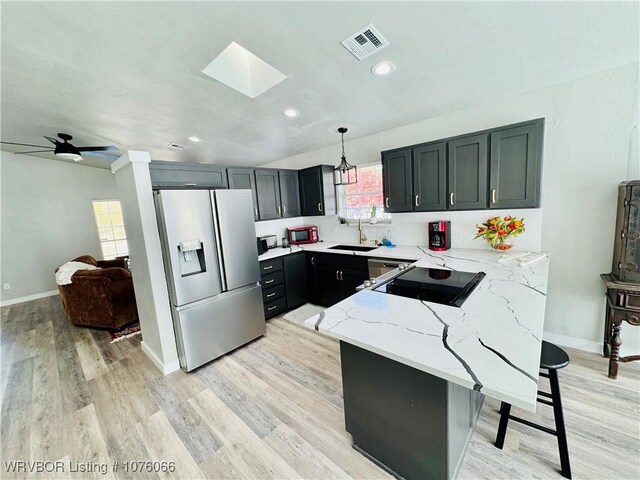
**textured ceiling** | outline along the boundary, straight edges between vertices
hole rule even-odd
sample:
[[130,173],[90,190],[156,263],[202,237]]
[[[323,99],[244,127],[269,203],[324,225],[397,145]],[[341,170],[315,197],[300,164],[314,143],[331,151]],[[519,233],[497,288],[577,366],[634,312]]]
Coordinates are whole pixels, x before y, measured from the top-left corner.
[[[79,145],[113,144],[122,149],[150,150],[154,159],[254,165],[338,143],[337,126],[349,125],[351,139],[448,112],[506,95],[520,93],[638,60],[638,2],[511,2],[286,2],[1,2],[1,88],[2,140],[45,145],[43,136],[68,131]],[[253,100],[203,75],[200,71],[233,40],[285,73],[290,78]],[[391,45],[359,63],[339,42],[371,21]],[[398,67],[392,76],[378,79],[370,74],[371,65],[383,59],[393,61]],[[302,115],[291,120],[280,114],[285,107],[295,107]],[[191,145],[184,153],[166,147],[171,141]],[[86,164],[108,166],[108,160],[86,158]],[[194,134],[204,139],[193,145],[186,138]]]

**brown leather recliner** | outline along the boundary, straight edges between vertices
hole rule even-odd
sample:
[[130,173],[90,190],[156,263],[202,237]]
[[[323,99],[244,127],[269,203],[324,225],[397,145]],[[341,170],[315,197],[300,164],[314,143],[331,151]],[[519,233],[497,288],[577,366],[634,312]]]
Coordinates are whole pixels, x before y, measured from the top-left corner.
[[73,325],[111,329],[118,329],[134,321],[138,320],[138,316],[131,274],[125,267],[125,259],[98,261],[91,256],[85,255],[72,260],[89,264],[101,268],[97,270],[80,270],[75,272],[71,278],[72,283],[68,285],[58,285],[61,300],[65,311],[69,319]]

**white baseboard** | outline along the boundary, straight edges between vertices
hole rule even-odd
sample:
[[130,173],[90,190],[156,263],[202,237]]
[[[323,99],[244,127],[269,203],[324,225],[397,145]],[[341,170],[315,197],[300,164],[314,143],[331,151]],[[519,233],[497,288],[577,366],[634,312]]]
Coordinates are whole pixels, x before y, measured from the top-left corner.
[[32,295],[21,297],[14,299],[4,301],[0,301],[0,307],[2,307],[22,303],[56,295],[60,294],[58,290],[50,291]]
[[[585,351],[602,354],[603,347],[602,343],[575,337],[567,336],[552,332],[545,332],[543,334],[543,339],[552,343],[562,346],[579,349]],[[620,356],[637,355],[640,353],[639,352],[626,348],[623,346],[620,351]]]
[[162,362],[156,353],[143,341],[141,343],[141,348],[145,353],[152,361],[161,372],[165,375],[172,373],[180,369],[179,361],[177,359],[174,361],[166,364]]

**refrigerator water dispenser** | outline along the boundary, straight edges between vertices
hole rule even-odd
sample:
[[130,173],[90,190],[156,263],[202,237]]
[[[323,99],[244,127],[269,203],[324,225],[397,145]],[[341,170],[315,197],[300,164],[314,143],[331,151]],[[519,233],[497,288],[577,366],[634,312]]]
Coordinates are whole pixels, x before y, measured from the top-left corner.
[[192,240],[190,241],[184,241],[179,243],[178,250],[182,255],[178,255],[181,275],[183,277],[200,273],[205,272],[206,268],[203,246],[202,240]]

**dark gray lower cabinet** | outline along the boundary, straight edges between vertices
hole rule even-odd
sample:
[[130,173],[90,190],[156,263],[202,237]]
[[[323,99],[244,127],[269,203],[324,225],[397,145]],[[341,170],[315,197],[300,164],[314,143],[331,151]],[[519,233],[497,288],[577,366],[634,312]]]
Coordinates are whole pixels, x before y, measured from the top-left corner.
[[544,120],[540,120],[533,123],[517,127],[500,130],[491,133],[489,207],[498,209],[507,208],[516,208],[539,207],[540,201],[540,189],[542,146],[542,140],[544,125]]
[[335,254],[326,254],[318,253],[314,255],[316,285],[316,301],[319,305],[326,306],[331,306],[356,293],[356,287],[363,283],[364,280],[368,279],[368,266],[366,257]]
[[307,168],[299,171],[300,198],[301,212],[302,216],[309,216],[332,215],[336,214],[336,196],[335,187],[333,184],[333,166],[329,165],[318,165],[318,166]]
[[385,209],[388,212],[407,212],[412,210],[412,148],[382,152],[383,182]]
[[252,191],[252,195],[254,210],[254,220],[259,220],[258,205],[254,169],[244,168],[227,168],[228,182],[230,189],[249,189]]
[[269,318],[282,313],[287,309],[285,282],[283,268],[283,259],[280,257],[275,259],[265,260],[260,262],[261,281],[265,318]]
[[413,187],[413,211],[441,211],[446,209],[447,181],[447,175],[446,142],[439,142],[417,147],[412,149]]
[[448,142],[448,210],[463,210],[486,209],[488,205],[487,198],[487,151],[488,145],[487,134],[481,134],[457,138]]
[[367,455],[370,459],[392,471],[397,478],[416,479],[451,479],[456,478],[473,432],[484,397],[482,393],[468,389],[346,342],[340,341],[345,423],[345,428],[353,436],[353,447]]
[[301,215],[300,208],[300,199],[299,188],[298,171],[294,170],[278,170],[278,177],[280,193],[281,207],[281,214],[283,218],[296,217]]
[[226,168],[215,165],[162,161],[152,161],[149,165],[151,183],[154,188],[210,188],[214,189],[221,188],[228,188],[227,175]]
[[282,212],[278,174],[278,170],[260,169],[255,169],[255,176],[259,216],[260,220],[265,220],[281,218]]
[[306,257],[304,252],[300,252],[283,257],[285,285],[287,304],[287,308],[290,309],[300,306],[307,302],[307,284]]

